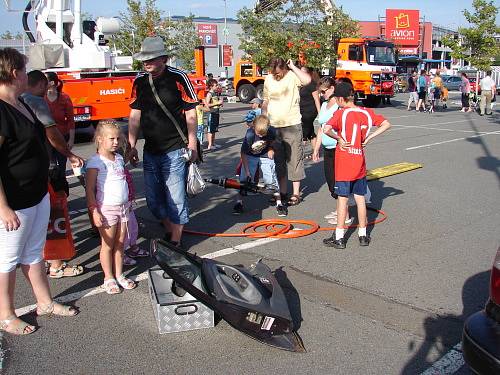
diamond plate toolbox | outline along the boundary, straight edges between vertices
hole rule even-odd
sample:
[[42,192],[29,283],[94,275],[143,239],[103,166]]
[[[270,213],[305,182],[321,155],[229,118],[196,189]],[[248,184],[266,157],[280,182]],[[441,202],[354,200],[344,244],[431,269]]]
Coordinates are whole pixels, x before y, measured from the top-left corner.
[[202,303],[198,301],[187,292],[183,297],[176,296],[172,291],[172,285],[173,281],[160,267],[154,267],[148,270],[149,277],[148,279],[150,295],[155,318],[160,334],[177,332],[214,327],[214,312]]

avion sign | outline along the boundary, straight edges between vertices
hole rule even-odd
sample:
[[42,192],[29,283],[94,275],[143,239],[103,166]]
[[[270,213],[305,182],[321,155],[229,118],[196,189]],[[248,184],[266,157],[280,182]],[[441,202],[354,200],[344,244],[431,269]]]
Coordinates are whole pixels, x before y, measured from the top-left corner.
[[419,46],[419,28],[420,24],[419,19],[419,10],[386,9],[386,38],[391,40],[403,46]]

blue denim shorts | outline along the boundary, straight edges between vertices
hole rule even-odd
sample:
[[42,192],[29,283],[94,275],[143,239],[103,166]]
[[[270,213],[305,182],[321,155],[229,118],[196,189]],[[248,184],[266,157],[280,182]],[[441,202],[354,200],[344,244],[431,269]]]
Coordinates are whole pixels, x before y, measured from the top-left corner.
[[352,194],[364,196],[367,192],[367,184],[366,177],[357,180],[351,181],[335,181],[334,193],[342,197],[347,197]]
[[186,224],[189,220],[189,214],[186,190],[187,165],[182,156],[184,149],[180,149],[169,152],[160,154],[152,154],[144,151],[144,159],[143,163],[145,187],[145,194],[148,207],[156,218],[160,220],[168,219],[175,224]]

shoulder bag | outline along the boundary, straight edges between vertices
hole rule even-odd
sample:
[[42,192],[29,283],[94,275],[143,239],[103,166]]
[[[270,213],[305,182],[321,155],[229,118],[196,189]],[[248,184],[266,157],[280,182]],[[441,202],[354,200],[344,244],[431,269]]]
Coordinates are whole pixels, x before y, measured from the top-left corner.
[[[194,196],[200,193],[205,189],[206,185],[201,175],[201,173],[198,167],[197,162],[190,162],[187,179],[186,188],[187,194],[190,196]],[[149,82],[154,96],[158,104],[164,112],[174,125],[180,136],[187,148],[188,143],[188,139],[182,130],[178,122],[172,114],[167,108],[162,101],[158,94],[152,78],[151,74],[149,74]],[[201,162],[202,155],[201,146],[198,140],[197,145],[198,157]]]

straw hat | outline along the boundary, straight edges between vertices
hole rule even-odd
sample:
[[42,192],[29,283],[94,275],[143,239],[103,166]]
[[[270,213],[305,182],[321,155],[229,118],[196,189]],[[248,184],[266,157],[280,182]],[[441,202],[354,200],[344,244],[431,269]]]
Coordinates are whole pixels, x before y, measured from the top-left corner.
[[141,44],[141,48],[140,52],[133,55],[133,58],[139,61],[143,61],[155,59],[155,58],[170,55],[165,48],[165,44],[162,38],[158,36],[154,37],[146,37]]

